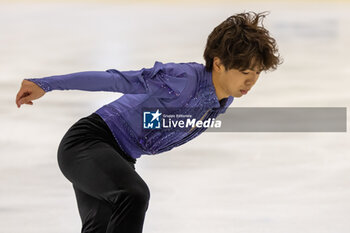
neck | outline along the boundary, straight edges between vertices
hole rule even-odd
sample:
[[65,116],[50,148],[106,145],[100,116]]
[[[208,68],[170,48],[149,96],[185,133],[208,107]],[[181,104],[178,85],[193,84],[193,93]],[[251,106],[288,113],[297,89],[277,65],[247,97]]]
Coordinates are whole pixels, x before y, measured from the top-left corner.
[[212,79],[216,94],[217,97],[219,101],[225,98],[228,98],[229,96],[229,95],[225,93],[225,92],[221,86],[219,80],[218,82],[219,74],[213,70],[212,73]]

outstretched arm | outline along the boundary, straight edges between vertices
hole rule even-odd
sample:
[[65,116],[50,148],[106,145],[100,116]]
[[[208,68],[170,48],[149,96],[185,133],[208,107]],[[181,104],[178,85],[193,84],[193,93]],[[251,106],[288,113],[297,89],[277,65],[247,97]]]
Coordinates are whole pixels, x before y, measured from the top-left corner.
[[110,69],[105,71],[89,71],[79,72],[68,74],[62,75],[58,75],[41,78],[24,79],[30,81],[36,84],[40,87],[46,92],[49,92],[53,90],[72,90],[95,91],[103,91],[118,92],[132,94],[144,94],[149,92],[149,86],[146,80],[149,73],[147,69],[144,69],[136,71],[126,71],[122,72],[114,69]]
[[155,89],[157,85],[161,85],[162,80],[156,79],[148,80],[151,69],[144,69],[136,71],[128,71],[122,72],[112,69],[105,71],[87,71],[68,74],[51,76],[42,78],[29,78],[22,81],[21,87],[16,96],[16,104],[18,108],[23,104],[33,105],[32,100],[38,99],[46,93],[55,90],[73,90],[96,91],[106,91],[126,93],[142,94],[149,93]]
[[171,75],[167,74],[164,64],[156,62],[153,68],[144,68],[140,70],[132,71],[120,71],[113,69],[109,69],[105,71],[87,71],[74,73],[63,75],[58,75],[40,78],[23,79],[22,86],[16,97],[16,103],[18,107],[22,104],[34,104],[30,101],[39,98],[47,92],[54,90],[73,90],[96,91],[103,91],[118,92],[126,94],[147,94],[163,98],[176,98],[185,87],[187,82],[187,77],[180,75]]

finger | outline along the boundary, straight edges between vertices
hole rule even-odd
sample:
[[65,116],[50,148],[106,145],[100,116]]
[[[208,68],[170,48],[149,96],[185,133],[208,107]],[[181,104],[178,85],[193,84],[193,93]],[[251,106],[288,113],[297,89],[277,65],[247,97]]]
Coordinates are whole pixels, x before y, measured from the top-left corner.
[[30,102],[29,98],[22,98],[19,100],[19,104],[23,104],[28,102],[29,100]]
[[21,89],[17,95],[16,98],[16,100],[17,103],[22,100],[20,99],[28,96],[31,94],[25,89]]
[[16,98],[16,104],[18,105],[20,98],[23,94],[23,90],[22,89],[17,93]]

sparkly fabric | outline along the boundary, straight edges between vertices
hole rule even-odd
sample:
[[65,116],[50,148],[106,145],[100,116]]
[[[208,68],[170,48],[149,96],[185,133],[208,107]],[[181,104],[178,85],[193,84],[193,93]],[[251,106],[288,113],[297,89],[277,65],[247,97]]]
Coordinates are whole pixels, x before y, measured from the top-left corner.
[[51,87],[50,86],[46,81],[38,79],[24,79],[35,83],[46,92],[52,91]]
[[185,63],[162,63],[157,61],[152,68],[146,68],[136,71],[119,71],[114,69],[110,69],[105,71],[88,71],[70,74],[66,75],[54,76],[38,79],[27,79],[36,83],[46,91],[57,90],[68,90],[107,91],[120,92],[125,94],[119,98],[105,105],[96,110],[95,113],[100,115],[109,127],[119,145],[124,151],[135,159],[144,154],[152,155],[168,151],[191,140],[204,132],[206,128],[195,128],[186,132],[181,132],[171,129],[143,129],[143,114],[144,108],[161,109],[167,113],[176,114],[187,114],[192,115],[192,118],[199,119],[205,114],[203,121],[210,118],[215,118],[220,114],[224,113],[233,100],[232,96],[225,98],[220,101],[217,99],[214,86],[212,82],[212,73],[205,70],[204,65],[193,62]]

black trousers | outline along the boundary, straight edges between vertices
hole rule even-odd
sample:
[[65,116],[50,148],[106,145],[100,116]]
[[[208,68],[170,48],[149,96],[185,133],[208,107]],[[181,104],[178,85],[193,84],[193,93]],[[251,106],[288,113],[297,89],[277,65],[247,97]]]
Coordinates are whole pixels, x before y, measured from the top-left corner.
[[94,113],[86,117],[82,118],[70,127],[59,144],[58,151],[58,164],[63,174],[72,184],[76,196],[77,204],[82,222],[82,233],[142,233],[145,215],[148,208],[150,196],[150,192],[147,185],[135,170],[135,165],[136,160],[123,152],[115,140],[109,128],[99,115]]

